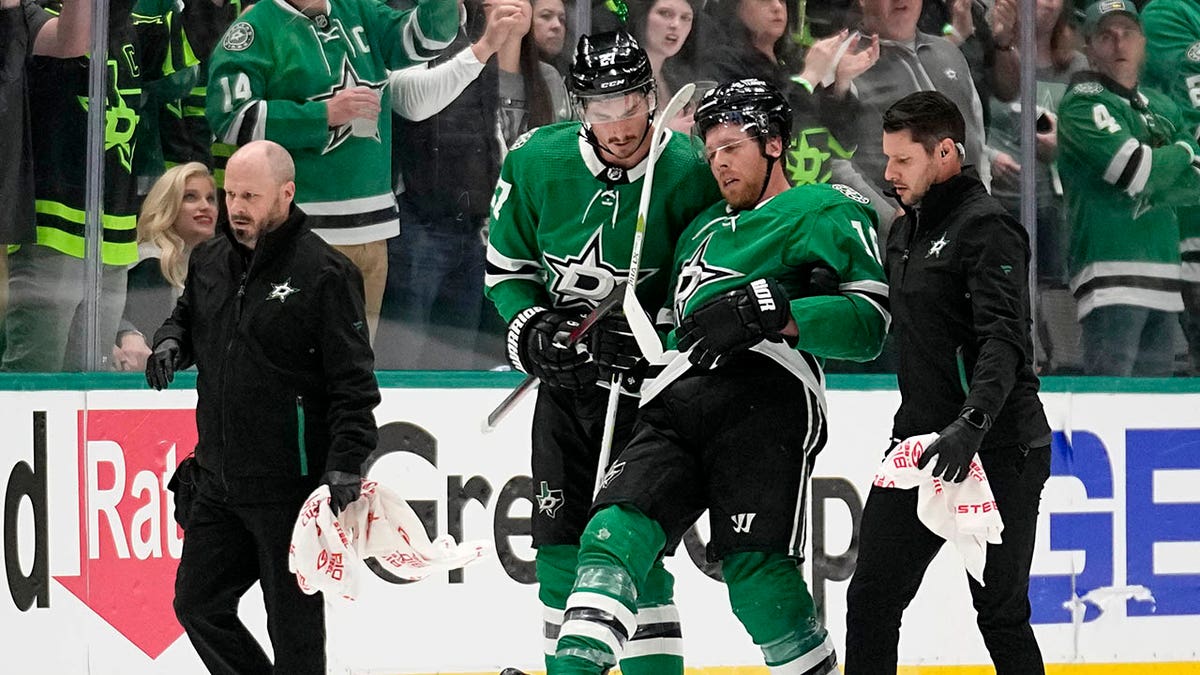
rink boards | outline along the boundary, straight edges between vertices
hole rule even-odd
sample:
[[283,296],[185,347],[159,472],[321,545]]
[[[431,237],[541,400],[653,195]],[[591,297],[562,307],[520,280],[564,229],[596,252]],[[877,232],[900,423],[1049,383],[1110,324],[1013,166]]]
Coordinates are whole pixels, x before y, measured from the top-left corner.
[[[4,673],[199,673],[204,671],[171,612],[173,580],[182,538],[171,517],[169,474],[195,443],[194,390],[145,391],[123,378],[8,378],[0,386],[33,390],[0,392],[0,489],[3,493],[3,556],[9,597],[0,601],[0,629],[5,637]],[[1200,386],[1190,383],[1110,383],[1122,392],[1102,391],[1080,381],[1051,381],[1042,397],[1056,434],[1053,473],[1044,493],[1031,588],[1035,629],[1052,674],[1200,673]],[[542,643],[527,524],[532,508],[527,453],[532,397],[492,434],[481,434],[480,421],[517,380],[504,375],[383,375],[384,399],[376,414],[382,433],[370,474],[403,493],[435,533],[490,541],[497,554],[463,571],[408,585],[391,584],[364,569],[358,601],[329,603],[328,636],[331,673],[494,673],[504,666],[540,668]],[[839,648],[844,634],[845,588],[852,565],[855,525],[876,463],[884,448],[899,395],[880,379],[844,379],[834,386],[873,387],[829,391],[830,441],[818,460],[813,483],[807,576]],[[978,633],[958,553],[948,548],[940,554],[905,619],[901,643],[902,673],[990,673]],[[689,672],[708,675],[764,673],[757,650],[728,611],[724,586],[702,572],[705,522],[667,564],[675,572]],[[265,642],[265,620],[256,588],[241,608],[245,620]]]

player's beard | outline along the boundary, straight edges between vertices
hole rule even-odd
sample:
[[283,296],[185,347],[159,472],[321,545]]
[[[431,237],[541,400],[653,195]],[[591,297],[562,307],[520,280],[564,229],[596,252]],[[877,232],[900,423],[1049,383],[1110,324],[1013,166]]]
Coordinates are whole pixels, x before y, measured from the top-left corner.
[[768,178],[757,171],[753,171],[748,175],[740,174],[736,176],[737,181],[729,185],[721,185],[720,190],[727,203],[735,210],[753,209],[757,204],[759,198],[764,192],[764,183]]

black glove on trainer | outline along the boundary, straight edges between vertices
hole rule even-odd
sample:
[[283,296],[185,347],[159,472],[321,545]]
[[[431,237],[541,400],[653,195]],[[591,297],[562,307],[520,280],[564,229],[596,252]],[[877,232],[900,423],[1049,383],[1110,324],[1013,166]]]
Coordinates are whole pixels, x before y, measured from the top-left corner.
[[146,371],[146,380],[149,386],[160,391],[166,388],[173,380],[174,373],[182,360],[182,351],[179,341],[173,338],[166,338],[157,344],[153,352],[147,360]]
[[620,375],[622,387],[635,392],[639,387],[649,364],[641,355],[640,348],[625,317],[617,315],[604,317],[593,326],[589,334],[590,340],[590,351],[597,365],[599,378],[607,382],[611,381],[614,375]]
[[956,419],[940,432],[939,436],[923,453],[917,464],[919,469],[923,469],[936,455],[939,459],[933,470],[933,475],[949,482],[960,483],[968,477],[970,464],[978,450],[986,433],[986,429],[975,426],[961,417]]
[[741,288],[727,292],[710,300],[684,318],[677,333],[678,348],[682,351],[695,347],[690,356],[692,362],[705,368],[711,367],[718,357],[746,349],[763,340],[782,341],[780,333],[787,325],[791,317],[789,298],[780,284],[772,278],[756,280]]
[[330,491],[330,507],[335,515],[339,514],[344,508],[357,499],[361,493],[361,476],[355,473],[332,470],[326,472],[321,479],[320,484],[328,486]]
[[518,314],[508,326],[507,351],[510,363],[520,370],[537,377],[546,385],[574,389],[580,389],[594,385],[598,377],[597,365],[582,343],[567,347],[566,342],[571,331],[579,325],[580,315],[573,313],[565,313],[540,307],[531,307]]

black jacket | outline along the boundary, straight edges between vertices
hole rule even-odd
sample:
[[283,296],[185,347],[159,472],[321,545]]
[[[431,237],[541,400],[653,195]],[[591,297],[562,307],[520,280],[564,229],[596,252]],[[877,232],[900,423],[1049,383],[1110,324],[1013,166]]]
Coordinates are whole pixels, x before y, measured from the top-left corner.
[[285,223],[261,239],[253,252],[237,243],[226,226],[219,235],[197,247],[190,259],[186,287],[172,314],[154,336],[155,345],[167,338],[179,339],[186,363],[197,365],[197,424],[199,436],[195,453],[198,464],[215,477],[214,496],[238,503],[290,501],[312,490],[325,470],[356,472],[377,441],[377,432],[372,410],[380,401],[365,321],[362,277],[354,264],[307,229],[303,212],[293,206]]
[[994,425],[983,441],[984,448],[1041,442],[1049,439],[1049,429],[1038,395],[1039,381],[1033,370],[1030,309],[1027,269],[1030,254],[1027,233],[986,190],[974,175],[963,173],[932,187],[917,209],[905,207],[905,215],[894,222],[887,243],[887,269],[893,333],[899,352],[898,378],[902,401],[894,421],[893,436],[899,438],[939,431],[955,419],[965,405],[980,409],[992,416]]

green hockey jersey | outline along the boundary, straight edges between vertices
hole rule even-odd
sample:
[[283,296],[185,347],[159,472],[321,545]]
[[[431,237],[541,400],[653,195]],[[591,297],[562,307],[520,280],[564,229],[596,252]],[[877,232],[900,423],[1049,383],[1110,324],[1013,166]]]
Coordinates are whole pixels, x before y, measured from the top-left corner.
[[1181,311],[1179,231],[1175,208],[1200,202],[1200,176],[1194,162],[1199,149],[1184,125],[1177,107],[1168,97],[1148,87],[1122,92],[1114,81],[1086,71],[1069,88],[1059,106],[1059,164],[1071,223],[1070,284],[1077,301],[1079,319],[1098,306],[1131,305],[1167,311]]
[[[1200,140],[1200,3],[1196,0],[1155,0],[1144,7],[1141,17],[1147,44],[1147,53],[1154,56],[1146,61],[1144,75],[1145,83],[1167,94],[1179,106],[1187,130],[1195,139]],[[1185,281],[1200,283],[1200,206],[1180,208],[1177,212],[1181,233],[1180,250],[1183,267],[1182,276]]]
[[[211,57],[205,112],[218,141],[239,146],[258,138],[276,141],[288,149],[296,164],[296,204],[308,215],[311,227],[332,245],[362,244],[389,238],[399,233],[397,205],[391,189],[391,113],[387,104],[388,71],[430,59],[451,43],[458,29],[459,8],[455,0],[427,0],[408,12],[394,10],[378,0],[328,0],[328,14],[304,15],[285,0],[260,1],[229,27]],[[326,101],[339,92],[352,87],[368,87],[381,93],[383,103],[374,131],[350,122],[333,128],[328,125]]]
[[[539,128],[517,139],[504,162],[492,202],[487,254],[486,293],[506,322],[530,306],[592,308],[627,276],[647,160],[627,171],[604,164],[582,135],[579,122],[564,122]],[[660,144],[641,257],[637,294],[644,308],[657,308],[665,303],[673,247],[680,232],[698,213],[721,198],[714,179],[689,136],[669,131],[670,137]]]
[[[765,341],[752,348],[773,358],[807,384],[823,401],[823,377],[818,359],[812,357],[867,361],[879,355],[890,320],[887,285],[876,237],[877,216],[867,198],[843,184],[798,185],[765,201],[752,209],[732,212],[723,199],[696,218],[683,233],[676,247],[671,283],[672,297],[667,313],[675,324],[716,296],[762,278],[775,278],[788,292],[799,335],[795,347]],[[840,295],[807,295],[805,291],[813,264],[827,265],[838,273]],[[663,382],[642,390],[644,401],[662,388]],[[676,349],[675,330],[667,336],[667,349]]]

